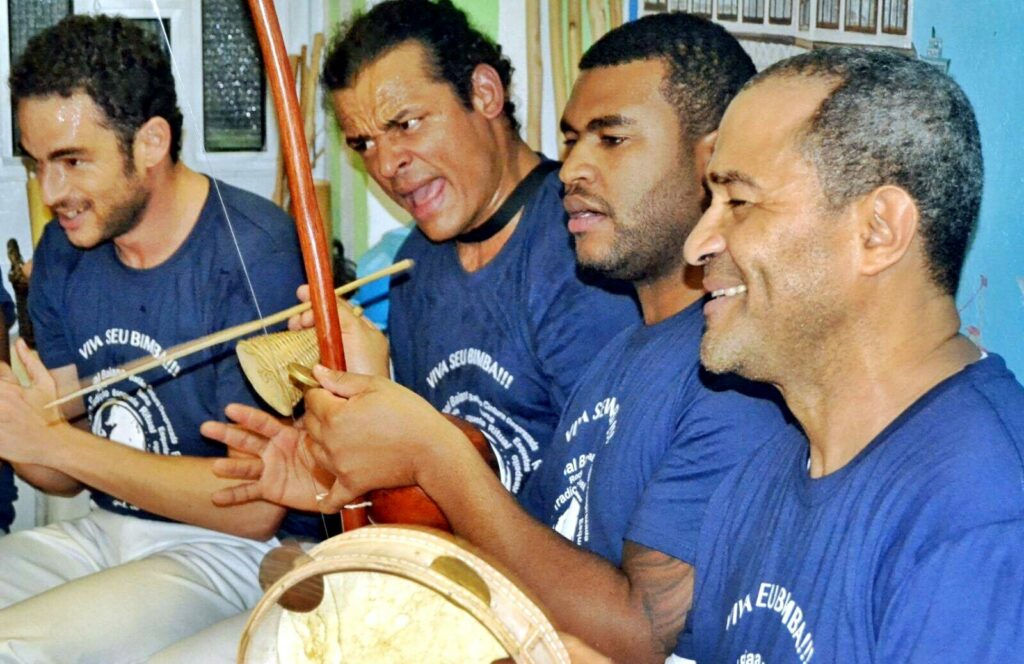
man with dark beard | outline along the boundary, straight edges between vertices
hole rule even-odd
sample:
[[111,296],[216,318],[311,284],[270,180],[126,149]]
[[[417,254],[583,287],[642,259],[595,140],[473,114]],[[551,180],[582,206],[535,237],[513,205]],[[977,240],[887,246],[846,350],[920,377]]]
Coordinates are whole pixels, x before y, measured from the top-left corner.
[[[458,431],[415,394],[383,379],[317,370],[323,388],[307,393],[307,426],[322,466],[335,470],[339,478],[321,507],[337,509],[364,490],[417,483],[439,504],[456,533],[501,560],[539,597],[560,628],[582,637],[618,661],[663,662],[672,653],[691,600],[695,543],[705,503],[723,473],[767,437],[787,426],[780,407],[734,377],[712,377],[700,370],[698,352],[702,327],[700,274],[682,261],[683,242],[704,208],[702,177],[723,108],[754,71],[749,57],[723,28],[687,14],[660,14],[625,25],[600,39],[581,60],[581,73],[561,123],[568,150],[560,173],[578,260],[584,267],[634,283],[645,321],[621,332],[596,356],[573,390],[542,462],[516,503]],[[307,483],[282,492],[282,470],[303,460],[291,452],[297,433],[283,428],[268,441],[218,425],[212,435],[262,457],[262,461],[220,462],[219,469],[250,478],[262,468],[261,482],[220,495],[217,499],[266,499],[311,507]],[[272,432],[266,415],[237,408],[238,423],[254,431]]]
[[[19,340],[17,350],[32,382],[23,389],[5,364],[0,389],[0,456],[26,480],[48,494],[73,495],[88,487],[95,507],[84,518],[0,537],[0,661],[135,661],[211,623],[250,607],[259,596],[257,567],[286,513],[281,507],[262,502],[228,509],[211,505],[208,494],[220,484],[209,470],[213,456],[222,456],[224,447],[199,435],[200,422],[217,417],[230,400],[254,403],[230,347],[220,347],[158,368],[85,397],[92,433],[73,427],[45,403],[78,387],[78,377],[102,374],[123,363],[253,318],[253,298],[267,311],[294,303],[294,290],[304,279],[294,230],[286,215],[268,202],[190,170],[178,160],[182,124],[169,63],[158,42],[128,20],[74,15],[32,39],[10,77],[23,149],[35,165],[45,202],[55,213],[35,253],[29,303],[41,360]],[[247,284],[245,267],[257,283]]]

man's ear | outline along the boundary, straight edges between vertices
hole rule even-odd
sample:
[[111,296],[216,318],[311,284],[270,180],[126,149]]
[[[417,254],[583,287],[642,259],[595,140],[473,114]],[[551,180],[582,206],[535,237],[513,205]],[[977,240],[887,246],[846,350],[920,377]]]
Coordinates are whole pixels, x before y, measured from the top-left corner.
[[505,96],[505,90],[497,71],[489,65],[481,64],[476,66],[471,76],[472,84],[472,103],[474,110],[481,113],[488,119],[494,119],[498,117],[504,112]]
[[878,274],[899,262],[909,251],[917,235],[919,220],[919,212],[915,202],[908,192],[899,187],[888,185],[875,189],[857,204],[857,213],[860,217],[860,231],[861,273],[869,275]]
[[133,146],[133,152],[136,168],[141,169],[149,169],[161,162],[170,153],[171,139],[171,129],[168,122],[163,117],[153,117],[148,120],[136,131]]
[[694,165],[697,178],[702,182],[709,162],[713,154],[718,132],[717,129],[699,138],[695,143],[693,151],[694,155]]

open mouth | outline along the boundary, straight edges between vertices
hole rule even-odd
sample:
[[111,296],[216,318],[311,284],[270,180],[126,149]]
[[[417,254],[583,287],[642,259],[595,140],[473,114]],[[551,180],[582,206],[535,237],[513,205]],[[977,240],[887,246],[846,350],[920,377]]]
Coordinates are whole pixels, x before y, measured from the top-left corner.
[[90,206],[86,205],[81,205],[74,207],[59,207],[54,209],[54,212],[58,218],[59,222],[63,225],[73,225],[76,219],[82,214],[88,210]]
[[439,177],[431,180],[421,186],[417,187],[408,193],[401,195],[407,206],[414,213],[428,207],[438,199],[445,186],[444,180]]

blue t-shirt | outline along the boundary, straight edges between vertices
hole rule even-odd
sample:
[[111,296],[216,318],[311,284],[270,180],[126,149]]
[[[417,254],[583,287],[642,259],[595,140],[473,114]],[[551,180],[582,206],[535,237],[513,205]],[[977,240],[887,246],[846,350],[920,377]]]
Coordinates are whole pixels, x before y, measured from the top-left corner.
[[820,479],[809,478],[807,440],[788,432],[764,446],[724,480],[709,506],[698,550],[696,595],[691,628],[698,662],[785,662],[1020,662],[1024,656],[1024,463],[1024,391],[998,357],[988,356],[942,382],[905,411],[844,467]]
[[[17,489],[14,483],[14,474],[10,465],[0,460],[0,532],[8,532],[14,517],[14,503],[17,498]],[[4,324],[8,330],[13,325],[15,318],[15,310],[13,301],[6,289],[0,286],[0,310],[4,318]]]
[[551,173],[526,205],[516,229],[500,252],[483,268],[471,273],[462,268],[454,242],[432,243],[416,228],[397,256],[416,260],[413,270],[392,280],[390,323],[391,351],[396,380],[421,395],[439,410],[462,417],[484,431],[499,457],[502,483],[512,492],[518,493],[552,435],[570,390],[593,356],[622,329],[639,320],[639,311],[629,285],[581,277],[577,270],[572,236],[568,233],[557,173]]
[[[245,262],[263,316],[295,304],[295,288],[305,281],[294,225],[285,213],[265,199],[223,183],[218,184],[232,226],[225,222],[223,208],[211,181],[210,191],[193,230],[178,250],[162,264],[149,269],[133,269],[123,265],[110,241],[87,251],[72,246],[58,224],[49,224],[36,250],[29,299],[39,352],[47,367],[76,366],[79,377],[85,379],[142,356],[157,355],[174,346],[258,317],[241,260]],[[226,455],[225,446],[199,435],[201,422],[224,419],[223,408],[230,402],[257,404],[257,398],[246,381],[234,353],[234,343],[228,343],[188,356],[84,396],[92,432],[133,448],[157,454],[209,457]],[[95,489],[91,497],[101,508],[144,518],[161,518]],[[301,519],[318,533],[318,518]],[[294,524],[303,533],[306,527]]]
[[703,327],[702,300],[671,317],[654,325],[639,324],[621,333],[598,354],[577,385],[541,465],[530,480],[520,500],[526,510],[576,544],[621,566],[623,541],[627,539],[692,564],[705,505],[727,470],[788,424],[774,388],[744,381],[735,376],[716,376],[700,368],[699,347]]

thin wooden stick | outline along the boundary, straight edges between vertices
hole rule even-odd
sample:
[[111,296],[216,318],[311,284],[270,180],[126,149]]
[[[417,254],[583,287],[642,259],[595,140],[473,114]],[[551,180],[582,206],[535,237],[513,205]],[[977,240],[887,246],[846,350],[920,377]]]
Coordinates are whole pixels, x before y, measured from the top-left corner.
[[[159,357],[151,357],[132,361],[116,369],[118,373],[63,396],[49,403],[44,407],[58,406],[76,398],[108,386],[171,361],[179,359],[213,346],[227,342],[286,320],[311,308],[311,303],[303,303],[291,307],[261,319],[245,323],[172,347]],[[413,260],[406,259],[361,278],[341,286],[334,290],[336,296],[344,295],[378,279],[409,269],[413,266]]]
[[567,102],[568,90],[566,83],[566,75],[562,18],[562,0],[549,0],[548,10],[549,28],[549,38],[551,53],[552,75],[556,106],[555,111],[556,120],[560,118]]
[[540,151],[542,138],[541,129],[541,113],[543,97],[543,56],[541,48],[540,0],[526,0],[527,57],[528,89],[527,138],[527,143],[535,151]]

